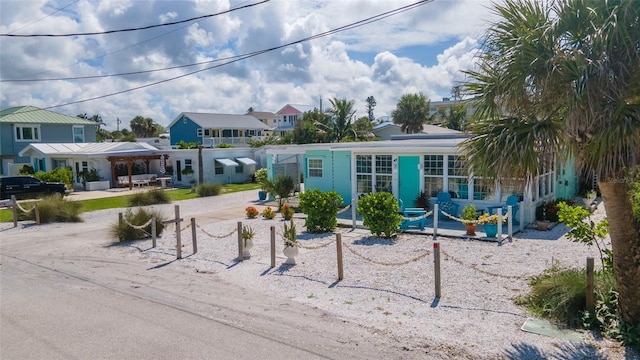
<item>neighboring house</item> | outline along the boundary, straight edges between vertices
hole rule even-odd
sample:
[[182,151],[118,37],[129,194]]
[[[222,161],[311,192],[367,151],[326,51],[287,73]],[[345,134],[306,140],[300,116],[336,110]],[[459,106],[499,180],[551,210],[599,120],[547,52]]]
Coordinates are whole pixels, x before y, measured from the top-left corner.
[[263,136],[268,136],[272,134],[272,129],[276,127],[277,123],[278,115],[271,112],[257,111],[253,111],[246,114],[250,115],[261,121],[263,123],[270,129],[263,131]]
[[[173,172],[172,176],[174,184],[188,186],[193,182],[197,183],[201,169],[203,173],[203,179],[205,183],[218,183],[222,184],[235,183],[245,183],[251,180],[251,176],[255,173],[258,164],[254,159],[254,148],[228,148],[202,149],[202,169],[199,168],[199,149],[176,149],[165,152],[169,158],[167,165],[172,167]],[[184,174],[184,169],[190,169],[193,171],[191,175]]]
[[[48,170],[63,167],[69,167],[73,170],[75,188],[82,188],[81,172],[96,169],[103,180],[109,181],[109,187],[119,187],[118,177],[127,175],[154,174],[158,177],[171,177],[174,185],[190,186],[193,181],[199,181],[199,149],[177,149],[163,150],[143,142],[104,142],[102,143],[66,143],[62,144],[42,143],[31,144],[21,152],[20,156],[30,158],[30,163],[40,163]],[[202,165],[203,179],[205,183],[246,183],[259,165],[254,159],[256,149],[246,148],[202,149]],[[192,175],[183,174],[183,169],[192,169]],[[164,169],[161,164],[161,156],[164,160]]]
[[[4,109],[0,113],[0,154],[1,158],[0,169],[0,174],[8,175],[17,173],[18,170],[16,164],[30,163],[29,158],[18,154],[31,143],[83,143],[96,141],[96,130],[97,124],[93,121],[70,116],[30,106],[21,106]],[[33,164],[35,170],[47,170],[44,165],[37,162]]]
[[474,202],[479,209],[503,203],[510,194],[517,194],[522,204],[520,208],[525,223],[534,221],[536,204],[556,198],[556,177],[565,182],[564,174],[558,174],[555,161],[549,160],[539,175],[532,177],[533,181],[527,185],[522,181],[509,184],[487,183],[469,173],[458,145],[469,137],[463,134],[414,134],[396,137],[392,140],[381,141],[283,146],[270,146],[266,148],[266,164],[271,178],[275,177],[282,162],[300,159],[306,189],[334,190],[342,196],[346,204],[351,204],[352,200],[363,194],[382,191],[391,192],[407,206],[412,206],[414,200],[421,191],[427,191],[433,205],[439,192],[449,192],[461,210],[468,202]]
[[222,143],[232,145],[237,147],[248,146],[249,141],[253,138],[261,139],[264,131],[270,128],[255,117],[248,115],[216,114],[206,113],[184,112],[169,124],[171,146],[175,147],[180,141],[184,141],[188,143],[197,142],[205,147],[214,147]]
[[146,143],[130,142],[107,142],[97,143],[32,143],[20,152],[20,156],[29,158],[32,165],[39,164],[45,172],[56,168],[71,167],[74,177],[74,187],[82,187],[81,173],[94,169],[98,170],[98,174],[105,180],[109,181],[111,187],[117,187],[116,177],[130,174],[159,173],[160,154],[164,153],[153,146]]
[[274,135],[278,136],[282,136],[287,133],[291,133],[293,130],[297,121],[301,120],[305,112],[313,111],[316,107],[309,105],[297,105],[287,104],[281,109],[276,113],[277,117],[276,122],[276,126],[271,129]]
[[[383,122],[373,127],[372,133],[375,135],[378,140],[390,140],[393,136],[400,135],[406,135],[402,131],[400,125],[395,124],[391,122]],[[423,130],[419,133],[430,134],[462,134],[462,132],[456,130],[450,129],[435,125],[425,124],[423,126]]]

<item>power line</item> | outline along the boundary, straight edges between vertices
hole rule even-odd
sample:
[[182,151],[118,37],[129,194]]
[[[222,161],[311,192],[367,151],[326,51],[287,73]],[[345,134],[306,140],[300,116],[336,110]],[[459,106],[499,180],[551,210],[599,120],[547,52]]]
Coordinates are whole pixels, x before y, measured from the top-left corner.
[[28,23],[9,32],[8,34],[11,34],[17,31],[27,27],[48,17],[55,14],[60,11],[61,11],[70,6],[78,2],[80,0],[76,0],[66,5],[61,8],[57,9],[54,11],[40,18],[35,20]]
[[[268,49],[211,60],[195,63],[148,70],[143,70],[139,71],[113,74],[108,74],[72,77],[36,79],[0,79],[0,82],[31,82],[54,81],[63,81],[82,80],[103,78],[125,76],[139,75],[169,70],[173,70],[181,68],[185,68],[236,59],[234,62],[249,57],[255,56],[264,52],[268,52],[292,45],[322,37],[338,32],[365,25],[371,22],[382,20],[383,18],[397,14],[425,4],[431,1],[422,1],[397,9],[368,18],[361,21],[340,27],[326,32]],[[203,70],[211,69],[215,67],[211,67]]]
[[[83,61],[90,61],[100,59],[112,54],[114,54],[126,50],[162,37],[190,26],[192,24],[186,24],[182,26],[153,37],[144,40],[121,48],[113,51],[108,52],[93,58],[86,59]],[[6,79],[4,80],[0,79],[0,82],[30,82],[47,81],[66,80],[83,79],[86,77],[70,77],[66,78],[59,78],[37,79]],[[104,77],[108,77],[108,75],[99,75],[95,76],[88,76],[87,79]],[[34,74],[34,76],[47,73],[52,71],[52,69],[47,70]],[[82,62],[76,62],[76,63],[65,66],[61,68],[68,68],[79,64]],[[239,6],[250,1],[251,0],[247,0],[237,5]],[[232,11],[238,7],[231,7]],[[182,66],[183,67],[187,67],[190,65]],[[197,23],[200,21],[196,21],[193,23]],[[129,74],[123,74],[124,76]]]
[[[196,74],[205,71],[220,67],[282,48],[301,43],[313,40],[344,31],[360,27],[390,17],[426,4],[434,0],[422,0],[415,3],[411,4],[392,10],[346,25],[318,34],[302,39],[285,44],[269,48],[240,55],[229,57],[229,61],[224,63],[197,70],[177,76],[147,84],[99,96],[70,102],[47,107],[43,109],[52,109],[95,100],[113,96],[157,85],[182,78]],[[190,64],[191,67],[198,64]]]
[[10,34],[12,33],[4,34],[0,34],[0,36],[7,37],[72,37],[77,36],[100,35],[124,32],[128,32],[148,29],[179,24],[199,20],[210,17],[218,16],[242,9],[251,7],[271,1],[269,0],[264,0],[257,3],[250,4],[227,10],[217,13],[205,15],[188,19],[166,23],[134,28],[130,28],[97,32],[80,33],[62,34]]

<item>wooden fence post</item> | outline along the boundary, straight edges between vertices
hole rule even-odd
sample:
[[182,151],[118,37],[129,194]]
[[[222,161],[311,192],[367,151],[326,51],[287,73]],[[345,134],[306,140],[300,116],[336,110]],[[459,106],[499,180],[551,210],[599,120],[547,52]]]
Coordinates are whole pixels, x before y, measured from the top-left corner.
[[343,280],[344,276],[343,275],[343,263],[342,244],[341,233],[337,233],[336,235],[337,253],[338,276],[338,280]]
[[118,223],[119,227],[122,227],[123,225],[123,214],[124,213],[120,212],[118,214]]
[[238,261],[243,261],[244,258],[243,253],[243,247],[242,228],[242,222],[237,222],[238,242]]
[[156,216],[154,213],[152,216],[151,230],[152,234],[152,248],[155,248],[157,245],[157,231],[156,220]]
[[434,270],[435,274],[434,278],[435,286],[435,297],[439,299],[441,296],[441,284],[440,261],[440,247],[438,242],[435,242],[433,246],[434,250]]
[[271,268],[274,268],[276,265],[276,257],[275,253],[276,249],[275,240],[275,226],[271,226],[270,229],[271,250]]
[[587,280],[586,287],[586,308],[592,315],[595,311],[594,290],[594,258],[588,256],[587,260],[586,271]]
[[193,254],[197,253],[198,249],[197,248],[196,227],[196,225],[195,218],[191,218],[192,239],[193,253]]
[[17,217],[18,219],[17,212],[17,200],[15,196],[16,195],[11,195],[12,207],[11,206],[12,211],[14,227],[17,227]]
[[34,208],[36,224],[39,225],[41,224],[40,220],[40,216],[38,204],[36,201],[34,204]]
[[181,234],[180,223],[181,221],[180,216],[179,205],[175,205],[175,229],[176,233],[177,251],[177,259],[181,259],[182,257],[182,253]]

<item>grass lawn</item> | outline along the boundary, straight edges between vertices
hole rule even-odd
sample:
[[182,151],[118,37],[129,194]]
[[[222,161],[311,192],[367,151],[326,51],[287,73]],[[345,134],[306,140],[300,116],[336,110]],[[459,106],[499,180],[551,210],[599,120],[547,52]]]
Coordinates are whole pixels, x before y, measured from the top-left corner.
[[[133,195],[126,195],[122,196],[110,197],[95,199],[83,200],[79,201],[82,205],[82,212],[89,212],[99,210],[115,208],[125,208],[130,206],[130,199]],[[199,196],[189,188],[186,189],[178,189],[166,192],[171,202],[183,200],[193,199]],[[246,184],[229,184],[223,185],[222,194],[244,191],[251,190],[256,190],[260,189],[260,185],[252,183]],[[0,210],[0,222],[12,222],[13,220],[11,211],[7,209]]]

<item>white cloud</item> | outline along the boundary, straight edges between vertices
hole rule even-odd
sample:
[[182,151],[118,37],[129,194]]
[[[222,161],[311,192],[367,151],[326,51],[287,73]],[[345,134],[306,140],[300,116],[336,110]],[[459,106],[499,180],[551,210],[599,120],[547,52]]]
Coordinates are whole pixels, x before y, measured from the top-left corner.
[[[135,91],[52,110],[75,116],[81,113],[100,114],[111,129],[116,129],[116,117],[122,120],[121,128],[137,115],[153,118],[157,122],[166,125],[182,111],[200,111],[243,114],[248,108],[275,112],[288,103],[318,105],[321,96],[325,107],[331,97],[353,99],[359,116],[366,115],[365,98],[373,95],[377,100],[376,115],[389,114],[403,93],[422,92],[433,100],[449,95],[451,87],[464,78],[460,70],[473,67],[473,52],[483,25],[490,17],[486,1],[471,0],[467,1],[436,1],[410,11],[352,30],[274,51],[235,63]],[[84,76],[139,71],[197,63],[265,49],[320,33],[407,4],[412,1],[338,0],[300,2],[276,1],[192,23],[141,31],[85,37],[55,38],[0,38],[0,79]],[[64,33],[109,30],[189,18],[218,12],[229,8],[229,1],[96,1],[81,0],[76,5],[20,29],[15,33]],[[89,80],[22,83],[0,82],[0,108],[22,105],[45,107],[101,96],[164,80],[218,64],[218,63],[122,77],[111,77]],[[21,27],[54,11],[45,1],[0,1],[0,32],[4,33]],[[417,46],[424,50],[418,58],[396,55],[408,46]],[[354,57],[354,52],[371,53],[371,64]],[[430,52],[434,45],[441,49],[443,44],[452,44],[445,51]],[[424,57],[432,59],[433,66],[424,66]]]

